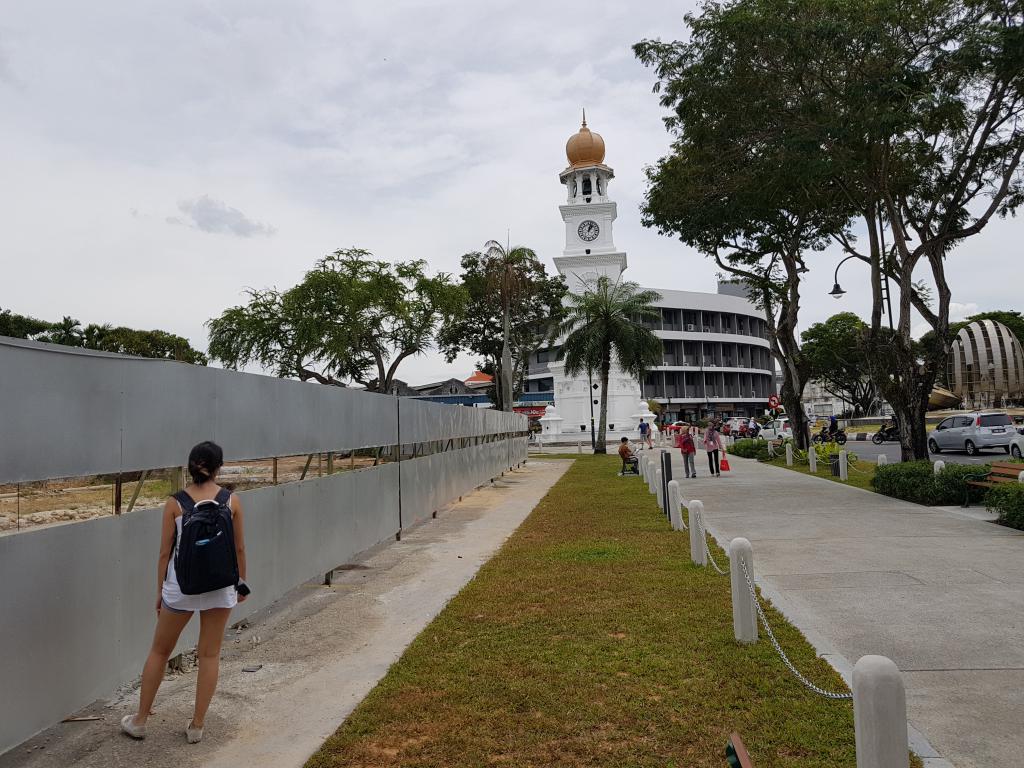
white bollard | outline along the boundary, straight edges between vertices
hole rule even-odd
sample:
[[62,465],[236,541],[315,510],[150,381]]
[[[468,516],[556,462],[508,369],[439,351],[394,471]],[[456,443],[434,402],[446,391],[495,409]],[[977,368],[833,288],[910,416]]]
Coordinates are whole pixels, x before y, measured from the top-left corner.
[[935,460],[933,467],[933,474],[937,476],[940,475],[945,468],[945,462],[941,460]]
[[650,494],[657,494],[656,479],[656,469],[657,469],[653,460],[649,460],[648,469],[648,484]]
[[672,529],[678,531],[683,529],[681,510],[681,495],[678,480],[671,480],[668,484],[669,510],[669,518]]
[[909,768],[909,750],[906,701],[904,685],[898,669],[893,661],[883,656],[867,655],[860,658],[853,668],[852,684],[855,726],[856,768]]
[[641,476],[646,483],[646,457],[641,454],[638,458],[638,469]]
[[746,538],[734,538],[729,544],[730,571],[734,628],[735,639],[741,643],[755,643],[758,639],[758,621],[757,612],[741,562],[746,566],[746,572],[753,581],[753,556],[751,543]]
[[698,500],[691,500],[687,505],[689,512],[689,526],[691,558],[694,564],[705,567],[707,563],[706,556],[704,533],[702,526],[697,523],[697,518],[699,514],[703,518],[704,507],[702,502]]
[[583,450],[582,449],[582,442],[580,441],[578,441],[578,453],[581,454],[582,454]]
[[848,480],[848,452],[844,450],[839,452],[840,479],[844,481]]
[[1018,475],[1018,483],[1020,484],[1024,484],[1024,471],[1021,471]]
[[810,472],[813,474],[817,474],[817,461],[816,450],[812,442],[808,448],[808,459]]
[[888,464],[888,459],[886,454],[879,454],[877,457],[877,466],[884,466]]
[[787,442],[785,445],[786,462],[787,466],[793,466],[793,448],[792,443]]
[[663,483],[662,479],[663,475],[662,470],[660,467],[655,470],[655,489],[658,505],[660,509],[664,510],[665,506],[663,496]]

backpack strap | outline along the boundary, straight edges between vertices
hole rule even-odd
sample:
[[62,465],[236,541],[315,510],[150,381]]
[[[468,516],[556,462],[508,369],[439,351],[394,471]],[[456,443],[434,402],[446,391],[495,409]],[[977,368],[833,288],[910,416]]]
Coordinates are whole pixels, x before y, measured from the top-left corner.
[[180,490],[171,496],[180,504],[183,514],[193,511],[195,503],[191,496],[185,490]]
[[225,488],[221,488],[218,492],[214,500],[220,505],[224,505],[227,506],[231,495],[232,495],[231,491]]

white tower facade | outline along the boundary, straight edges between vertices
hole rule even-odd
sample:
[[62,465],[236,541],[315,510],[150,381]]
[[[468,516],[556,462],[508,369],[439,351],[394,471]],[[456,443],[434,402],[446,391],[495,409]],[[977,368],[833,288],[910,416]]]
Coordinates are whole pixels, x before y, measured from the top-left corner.
[[[601,275],[618,282],[627,266],[626,252],[616,249],[613,238],[613,224],[617,215],[617,204],[609,197],[609,183],[614,177],[613,169],[604,164],[605,148],[603,138],[588,129],[584,115],[582,126],[567,142],[566,151],[569,166],[559,174],[560,182],[566,186],[567,199],[560,212],[565,225],[565,246],[563,255],[554,259],[556,267],[565,278],[570,292],[581,293]],[[580,439],[589,440],[591,414],[596,428],[599,424],[601,392],[599,378],[566,377],[562,361],[550,363],[557,414],[563,419],[563,437],[569,437],[579,429]],[[646,406],[641,407],[640,383],[613,364],[608,385],[608,421],[607,440],[611,450],[623,435],[636,439],[640,413],[650,416]]]

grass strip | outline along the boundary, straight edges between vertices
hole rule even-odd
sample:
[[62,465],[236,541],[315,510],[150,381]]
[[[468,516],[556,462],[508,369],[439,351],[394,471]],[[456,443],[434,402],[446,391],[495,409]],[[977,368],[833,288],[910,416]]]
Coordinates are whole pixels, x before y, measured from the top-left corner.
[[[730,731],[740,731],[758,767],[855,767],[852,704],[823,699],[804,689],[789,673],[766,641],[743,647],[733,639],[729,579],[689,563],[687,533],[672,532],[640,478],[617,478],[618,457],[585,456],[577,460],[512,537],[412,644],[371,693],[307,763],[307,768],[346,766],[725,766],[724,747]],[[845,691],[842,680],[780,614],[768,606],[769,621],[799,670],[823,687]]]
[[840,477],[833,476],[828,462],[819,460],[817,464],[817,473],[812,473],[808,464],[794,459],[793,467],[787,466],[784,455],[762,463],[767,465],[779,467],[804,474],[818,477],[845,485],[856,487],[875,492],[871,482],[877,465],[862,459],[856,461],[854,465],[849,468],[847,481],[843,481]]

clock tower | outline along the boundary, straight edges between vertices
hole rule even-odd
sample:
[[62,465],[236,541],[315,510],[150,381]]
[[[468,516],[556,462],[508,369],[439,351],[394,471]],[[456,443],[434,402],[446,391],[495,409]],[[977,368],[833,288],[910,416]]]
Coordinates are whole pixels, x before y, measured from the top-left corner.
[[[569,166],[558,175],[567,192],[567,202],[559,208],[565,227],[566,244],[562,256],[553,258],[559,273],[565,277],[570,293],[581,294],[600,276],[607,276],[613,283],[618,282],[627,265],[626,254],[616,249],[611,235],[618,208],[608,195],[608,185],[614,177],[613,169],[604,164],[605,148],[603,137],[587,128],[585,113],[582,126],[567,142],[566,153]],[[599,420],[600,382],[589,376],[568,377],[564,368],[564,360],[560,355],[548,363],[556,410],[548,414],[579,439],[589,439],[592,419]],[[614,359],[608,381],[607,441],[613,451],[622,436],[639,438],[637,427],[640,417],[652,422],[653,416],[641,399],[639,382],[620,368]]]
[[612,238],[612,226],[617,214],[617,205],[608,195],[608,185],[614,177],[613,169],[604,164],[605,148],[603,137],[587,128],[584,111],[583,122],[578,132],[570,137],[566,145],[568,167],[559,174],[560,181],[566,187],[567,203],[559,207],[565,226],[565,247],[562,256],[554,259],[557,270],[566,278],[569,289],[575,292],[581,291],[584,283],[603,275],[616,282],[627,265],[625,252],[617,251]]

